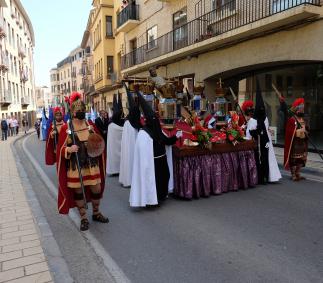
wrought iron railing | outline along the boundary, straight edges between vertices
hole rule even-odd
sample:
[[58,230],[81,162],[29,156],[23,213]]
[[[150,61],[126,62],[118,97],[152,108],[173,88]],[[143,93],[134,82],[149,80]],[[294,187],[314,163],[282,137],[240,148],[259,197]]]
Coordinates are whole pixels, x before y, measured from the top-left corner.
[[122,10],[120,12],[117,16],[117,28],[121,27],[121,26],[129,20],[139,20],[139,5],[131,4],[130,4]]
[[151,48],[151,41],[121,57],[121,68],[126,69],[166,54],[219,35],[224,33],[254,22],[291,9],[301,5],[321,6],[320,0],[259,0],[255,1],[245,0],[233,0],[189,22],[154,40],[154,48]]

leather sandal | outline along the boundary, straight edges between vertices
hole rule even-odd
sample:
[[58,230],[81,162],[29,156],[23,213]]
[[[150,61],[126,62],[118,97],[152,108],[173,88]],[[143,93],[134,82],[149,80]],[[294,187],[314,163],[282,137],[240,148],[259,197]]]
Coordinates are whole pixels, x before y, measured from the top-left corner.
[[89,223],[88,219],[83,219],[81,220],[80,229],[82,231],[87,231],[89,228]]
[[109,223],[109,221],[108,217],[103,216],[102,213],[97,213],[99,214],[92,215],[92,220],[96,222],[105,223]]

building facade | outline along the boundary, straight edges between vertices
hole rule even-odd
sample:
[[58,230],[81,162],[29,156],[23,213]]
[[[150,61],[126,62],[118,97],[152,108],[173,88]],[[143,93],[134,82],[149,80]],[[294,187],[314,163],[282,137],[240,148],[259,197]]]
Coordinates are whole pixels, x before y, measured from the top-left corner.
[[101,109],[110,110],[112,109],[113,94],[122,91],[120,80],[121,80],[121,56],[118,52],[119,48],[115,46],[119,39],[117,29],[117,23],[116,9],[120,8],[121,1],[109,0],[94,0],[92,5],[93,7],[90,12],[87,27],[82,40],[82,47],[86,42],[90,43],[91,56],[89,57],[93,65],[92,79],[93,79],[94,90],[88,98],[91,106],[97,111]]
[[24,116],[28,119],[30,124],[34,122],[36,115],[36,106],[35,91],[34,74],[33,51],[35,42],[32,24],[27,14],[19,0],[1,1],[0,14],[0,118],[11,116],[15,116],[20,123]]
[[39,119],[41,116],[41,115],[43,108],[47,109],[53,105],[53,98],[51,94],[51,91],[47,88],[49,87],[43,86],[45,87],[35,87],[36,107]]
[[50,70],[50,81],[51,85],[50,87],[51,95],[53,99],[53,105],[57,106],[62,104],[65,96],[70,94],[71,92],[76,91],[83,95],[84,91],[83,78],[83,61],[86,55],[84,48],[78,47],[72,50],[68,56],[57,64],[57,67]]
[[278,143],[283,141],[284,126],[282,122],[278,99],[272,88],[273,82],[286,98],[288,105],[297,97],[305,97],[307,116],[311,129],[312,136],[318,141],[323,140],[323,47],[323,23],[321,19],[323,15],[322,0],[263,0],[259,1],[243,0],[167,0],[138,0],[129,2],[128,6],[119,11],[117,15],[117,32],[123,32],[123,42],[118,42],[121,55],[121,72],[123,76],[145,77],[150,66],[157,66],[159,75],[166,77],[191,80],[195,84],[204,84],[207,97],[212,102],[215,98],[216,83],[221,77],[225,87],[231,87],[239,96],[240,101],[254,97],[256,77],[258,78],[263,92],[270,123],[275,129],[278,135]]

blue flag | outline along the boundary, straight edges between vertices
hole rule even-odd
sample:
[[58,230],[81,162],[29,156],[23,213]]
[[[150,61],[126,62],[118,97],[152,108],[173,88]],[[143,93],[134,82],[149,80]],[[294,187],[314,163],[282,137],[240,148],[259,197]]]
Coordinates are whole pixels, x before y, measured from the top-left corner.
[[47,137],[50,126],[53,121],[54,117],[53,108],[49,108],[49,116],[46,123],[46,137]]
[[41,126],[42,124],[41,131],[41,137],[42,139],[40,140],[46,140],[47,136],[47,123],[48,117],[47,119],[45,108],[43,108],[42,116],[41,121]]

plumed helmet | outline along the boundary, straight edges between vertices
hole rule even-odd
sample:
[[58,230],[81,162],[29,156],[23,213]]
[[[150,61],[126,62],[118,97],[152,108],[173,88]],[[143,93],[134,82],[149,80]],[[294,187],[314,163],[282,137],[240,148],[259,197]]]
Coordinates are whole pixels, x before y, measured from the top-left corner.
[[247,101],[243,101],[245,102],[243,103],[241,109],[242,107],[243,112],[245,112],[254,108],[254,104],[253,101],[249,100],[245,100]]
[[54,116],[56,113],[60,113],[63,114],[63,112],[61,108],[62,107],[55,107],[53,110]]
[[84,103],[81,98],[81,94],[77,92],[73,92],[70,97],[69,100],[70,105],[71,113],[79,112],[80,111],[85,112],[86,110],[85,104]]
[[304,98],[298,98],[293,102],[291,110],[294,111],[300,110],[300,109],[304,108],[305,101]]

